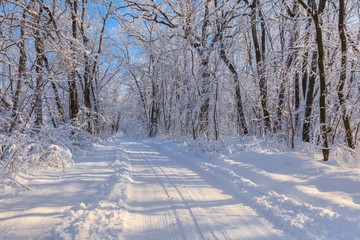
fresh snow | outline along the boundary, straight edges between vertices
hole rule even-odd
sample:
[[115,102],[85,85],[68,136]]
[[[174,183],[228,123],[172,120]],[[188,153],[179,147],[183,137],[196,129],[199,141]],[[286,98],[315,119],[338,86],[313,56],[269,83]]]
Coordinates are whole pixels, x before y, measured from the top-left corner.
[[12,189],[0,193],[0,239],[165,239],[355,239],[360,239],[360,168],[349,169],[330,161],[327,164],[296,152],[282,152],[244,142],[234,142],[222,151],[209,153],[198,148],[191,148],[180,143],[156,139],[135,139],[124,137],[115,137],[104,143],[94,144],[93,148],[76,157],[74,165],[60,170],[40,170],[22,175],[20,181],[32,190]]

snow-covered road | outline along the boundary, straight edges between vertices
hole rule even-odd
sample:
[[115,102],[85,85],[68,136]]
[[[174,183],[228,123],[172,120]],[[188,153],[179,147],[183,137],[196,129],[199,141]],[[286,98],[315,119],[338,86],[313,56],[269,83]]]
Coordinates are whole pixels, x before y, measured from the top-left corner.
[[[154,239],[159,240],[184,239],[359,239],[360,227],[360,191],[352,188],[360,179],[357,173],[346,173],[326,172],[324,167],[318,168],[312,164],[308,166],[291,155],[267,154],[248,152],[218,156],[213,158],[191,152],[188,148],[175,143],[157,140],[145,140],[116,137],[103,144],[98,144],[77,159],[74,165],[63,170],[37,171],[33,174],[24,175],[22,180],[32,191],[13,190],[0,194],[0,239]],[[322,183],[333,180],[333,189]]]
[[128,197],[127,213],[124,226],[124,239],[224,239],[280,239],[282,235],[280,231],[276,230],[270,223],[256,213],[254,209],[242,204],[241,200],[229,195],[226,186],[219,187],[219,184],[214,185],[215,180],[219,183],[219,179],[211,179],[207,176],[191,168],[191,165],[186,165],[174,155],[162,152],[155,146],[148,143],[139,142],[124,144],[125,151],[132,165],[132,178],[131,193]]

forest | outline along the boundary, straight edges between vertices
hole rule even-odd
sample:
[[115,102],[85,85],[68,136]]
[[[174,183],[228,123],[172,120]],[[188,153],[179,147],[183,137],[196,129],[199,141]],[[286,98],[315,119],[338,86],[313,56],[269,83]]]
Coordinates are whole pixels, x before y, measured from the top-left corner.
[[245,136],[275,140],[293,149],[302,144],[312,144],[321,154],[324,161],[330,160],[333,148],[340,148],[352,155],[357,156],[360,135],[360,3],[356,0],[150,0],[0,0],[0,181],[12,184],[17,173],[32,167],[61,167],[71,162],[71,151],[77,146],[117,133],[145,137],[186,138],[202,141],[220,141],[230,136],[241,138]]

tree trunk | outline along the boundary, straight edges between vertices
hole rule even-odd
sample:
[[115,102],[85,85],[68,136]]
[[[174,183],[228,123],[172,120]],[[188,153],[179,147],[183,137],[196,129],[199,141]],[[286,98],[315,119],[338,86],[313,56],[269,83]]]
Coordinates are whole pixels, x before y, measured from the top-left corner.
[[36,81],[35,100],[34,104],[35,118],[35,127],[39,128],[43,123],[43,90],[44,86],[43,79],[43,66],[44,50],[45,52],[44,45],[44,41],[41,37],[40,28],[40,20],[42,16],[43,12],[43,9],[41,4],[40,3],[38,14],[38,16],[36,16],[36,25],[34,29],[35,50],[36,52],[35,70],[36,72]]
[[17,110],[18,111],[20,97],[22,89],[22,83],[25,78],[26,63],[27,59],[25,47],[25,40],[26,32],[25,28],[26,16],[26,9],[23,10],[22,18],[20,24],[20,38],[19,45],[20,49],[19,54],[20,54],[19,58],[18,71],[18,80],[17,82],[15,94],[13,96],[12,119],[13,118],[9,131],[9,132],[13,132],[12,131],[16,125],[18,116]]
[[219,132],[218,123],[217,112],[218,96],[218,91],[219,87],[218,86],[218,82],[216,82],[215,95],[215,99],[213,113],[214,130],[215,136],[215,140],[218,140],[219,138]]
[[199,129],[198,135],[207,139],[208,137],[209,114],[210,102],[210,95],[209,97],[210,89],[210,82],[209,61],[208,56],[204,53],[200,53],[201,59],[201,74],[200,95],[199,93],[201,103],[199,115],[199,124],[198,131]]
[[326,6],[326,0],[320,0],[318,3],[314,0],[309,0],[310,6],[306,5],[303,0],[298,0],[299,4],[303,6],[303,7],[308,13],[312,18],[315,26],[316,34],[316,39],[318,54],[318,64],[320,84],[319,108],[320,112],[320,133],[323,143],[322,151],[323,155],[324,161],[327,161],[329,157],[329,153],[328,132],[326,120],[326,99],[327,93],[326,86],[325,63],[325,56],[321,24],[322,22],[321,16]]
[[[265,127],[269,130],[271,130],[271,122],[270,113],[268,109],[267,90],[267,80],[265,74],[265,63],[264,65],[266,45],[265,39],[266,31],[265,24],[259,4],[259,0],[255,0],[251,6],[252,11],[251,12],[251,27],[252,35],[255,51],[256,60],[257,66],[257,70],[259,77],[259,86],[261,103],[264,120]],[[258,11],[261,21],[260,23],[261,27],[261,47],[258,38],[257,27],[258,22],[257,18],[257,13]]]
[[227,57],[225,50],[225,47],[223,43],[221,43],[220,56],[223,61],[232,74],[234,83],[235,85],[235,96],[237,115],[238,120],[237,118],[238,131],[242,130],[243,134],[247,135],[249,133],[245,118],[244,110],[243,106],[239,80],[238,73],[236,70],[234,65],[230,61]]
[[323,41],[321,24],[321,20],[319,14],[314,14],[313,19],[315,24],[316,32],[316,39],[318,50],[318,63],[320,83],[320,97],[319,101],[320,115],[321,135],[323,142],[323,148],[322,150],[324,161],[327,161],[329,158],[329,149],[328,136],[326,116],[326,99],[327,93],[326,86],[325,63],[325,57]]
[[348,147],[354,149],[355,147],[350,121],[350,117],[346,107],[344,92],[344,87],[346,82],[347,74],[346,66],[347,64],[347,42],[345,30],[345,0],[339,0],[339,20],[338,25],[339,33],[341,44],[341,51],[342,55],[341,60],[341,70],[339,82],[337,87],[338,89],[338,96],[340,104],[341,114],[342,112],[342,118],[345,130],[347,145],[348,143]]
[[[71,68],[71,71],[70,76],[68,81],[69,93],[69,111],[70,123],[75,124],[77,116],[79,109],[78,96],[76,82],[76,61],[75,57],[74,57]],[[76,49],[75,48],[75,42],[77,39],[77,0],[73,0],[72,4],[70,0],[67,0],[71,10],[72,30],[72,37],[74,42],[71,43],[72,49],[75,54]]]
[[158,132],[158,119],[159,115],[158,104],[158,88],[157,84],[156,84],[153,79],[152,86],[152,102],[149,117],[150,115],[149,128],[149,137],[156,137]]
[[[89,57],[88,56],[87,51],[85,51],[83,55],[84,57],[84,73],[83,77],[84,83],[83,95],[84,99],[85,110],[87,125],[87,131],[91,134],[93,133],[91,117],[92,116],[91,111],[92,111],[91,100],[91,95],[90,76],[91,72],[90,67]],[[81,17],[80,32],[82,36],[82,38],[85,50],[89,50],[88,49],[88,42],[89,40],[86,35],[84,26],[86,10],[86,4],[85,0],[82,0],[82,8]]]
[[[306,82],[308,82],[307,86],[305,86],[305,114],[304,118],[302,134],[302,138],[304,142],[310,142],[310,131],[312,115],[312,107],[314,99],[314,94],[315,84],[317,72],[317,53],[315,50],[312,54],[310,75],[308,78],[307,71],[306,69],[306,76],[304,71],[303,73],[303,81],[305,77],[306,78]],[[307,65],[307,62],[302,64]]]

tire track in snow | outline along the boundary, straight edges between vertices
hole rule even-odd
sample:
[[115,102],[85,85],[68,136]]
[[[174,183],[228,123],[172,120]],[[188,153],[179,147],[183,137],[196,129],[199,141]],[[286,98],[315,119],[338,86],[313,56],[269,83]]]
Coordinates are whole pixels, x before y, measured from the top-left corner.
[[[160,179],[160,177],[149,162],[144,162],[141,171],[138,171],[139,166],[138,159],[146,159],[136,143],[123,143],[126,154],[133,165],[134,182],[131,187],[131,192],[128,197],[129,199],[125,225],[125,229],[128,228],[125,232],[123,238],[126,239],[167,239],[171,236],[176,236],[176,239],[185,239],[183,228],[181,224],[180,218],[174,210],[174,205],[167,206],[168,200],[172,198],[164,184]],[[144,187],[144,182],[141,175],[145,173],[150,176],[153,175],[156,180],[152,191],[143,192],[136,186]],[[156,210],[164,208],[164,214],[158,215]],[[156,217],[156,221],[152,220]],[[154,196],[159,194],[159,197]],[[162,202],[161,206],[159,202]]]
[[[152,159],[148,157],[147,160],[149,160],[148,164],[158,179],[164,191],[167,195],[169,199],[173,199],[169,193],[163,182],[160,181],[159,175],[155,170],[154,166],[155,166],[161,171],[161,175],[165,176],[167,181],[170,183],[172,188],[176,191],[177,195],[184,205],[191,217],[191,219],[193,223],[197,234],[199,235],[200,239],[205,239],[203,235],[197,222],[193,212],[187,203],[184,197],[174,183],[170,179],[162,168],[157,164]],[[181,221],[178,216],[175,209],[173,209],[173,211],[176,217],[177,222],[179,226],[182,226]],[[187,239],[182,228],[182,231],[180,231],[182,239]],[[144,153],[140,151],[143,157],[145,158],[145,154]],[[172,207],[176,207],[172,204],[171,203]],[[176,175],[173,170],[172,173]]]
[[[204,235],[203,235],[198,223],[195,215],[188,203],[186,199],[179,189],[174,183],[175,182],[171,181],[167,174],[160,165],[155,163],[157,162],[150,159],[152,158],[146,158],[149,159],[152,164],[159,168],[161,172],[171,184],[172,188],[173,187],[188,211],[194,224],[194,226],[200,237],[200,239],[206,239]],[[219,237],[215,235],[213,231],[209,231],[214,239],[229,239],[224,230],[220,225],[221,224],[217,223],[218,227],[220,227],[222,235],[222,237]],[[179,177],[178,173],[175,173],[172,168],[168,167],[166,167],[176,178],[178,180],[182,183],[180,186],[184,186],[185,185],[183,180]],[[188,194],[192,197],[192,193],[187,190],[189,189],[184,188]],[[208,217],[209,222],[212,221],[216,221],[216,218],[210,218]],[[156,171],[155,171],[153,166],[149,163],[150,168],[151,167],[156,175]],[[209,210],[207,211],[213,216],[214,216],[213,211]],[[161,183],[165,191],[167,192],[163,184]]]
[[[359,229],[359,222],[348,218],[341,218],[339,213],[330,207],[322,206],[315,206],[305,201],[301,201],[290,197],[263,186],[257,184],[253,182],[251,177],[258,178],[257,174],[254,172],[247,178],[243,177],[243,174],[246,169],[242,168],[242,163],[235,167],[230,165],[225,161],[218,159],[211,159],[210,161],[200,162],[195,164],[200,172],[205,170],[210,175],[222,178],[234,189],[239,189],[236,197],[240,199],[247,205],[255,209],[263,216],[273,223],[277,228],[281,229],[292,239],[350,239],[360,239],[356,234],[356,229]],[[339,231],[339,229],[348,229],[348,231]],[[329,226],[337,226],[335,227],[327,227]]]
[[[209,169],[202,168],[202,164],[208,164],[197,158],[195,162],[191,159],[186,159],[186,156],[183,151],[178,153],[174,154],[174,149],[168,149],[166,145],[161,145],[157,142],[149,141],[148,144],[154,149],[155,149],[163,154],[171,156],[171,158],[176,160],[177,162],[182,163],[186,160],[186,167],[190,169],[203,178],[208,183],[209,183],[216,188],[218,188],[235,198],[237,204],[241,203],[241,207],[245,209],[239,209],[239,212],[246,212],[251,211],[253,212],[256,208],[256,214],[260,213],[261,216],[257,216],[259,223],[263,221],[264,226],[268,232],[274,232],[275,239],[283,239],[283,234],[282,230],[274,229],[271,219],[271,224],[265,220],[269,217],[260,209],[254,207],[252,196],[248,197],[249,196],[242,194],[248,191],[241,187],[241,194],[239,194],[239,189],[232,187],[232,179],[228,179],[226,176],[223,180],[224,175],[220,172],[208,172]],[[243,181],[247,187],[254,190],[258,190],[258,186],[249,180],[244,178],[240,177],[242,183]],[[217,215],[213,213],[212,221],[216,221],[219,226],[223,224],[221,221],[217,221]],[[247,227],[253,230],[248,232],[254,231],[255,232],[259,230],[258,226],[254,227],[250,223]],[[244,239],[253,238],[252,236],[245,237],[241,235],[240,239]],[[207,212],[211,214],[212,213],[211,209],[206,209]],[[191,153],[190,158],[192,158],[195,156]],[[289,237],[284,238],[289,240]],[[267,237],[271,239],[271,236]]]
[[251,208],[242,204],[232,197],[224,193],[222,189],[216,188],[204,178],[183,164],[173,154],[166,154],[155,147],[138,140],[136,144],[123,144],[125,151],[129,154],[134,170],[132,174],[135,183],[132,187],[133,196],[128,198],[128,211],[127,220],[124,225],[124,239],[142,239],[145,235],[147,239],[249,239],[253,238],[260,239],[280,239],[284,236],[268,222],[260,216]]

